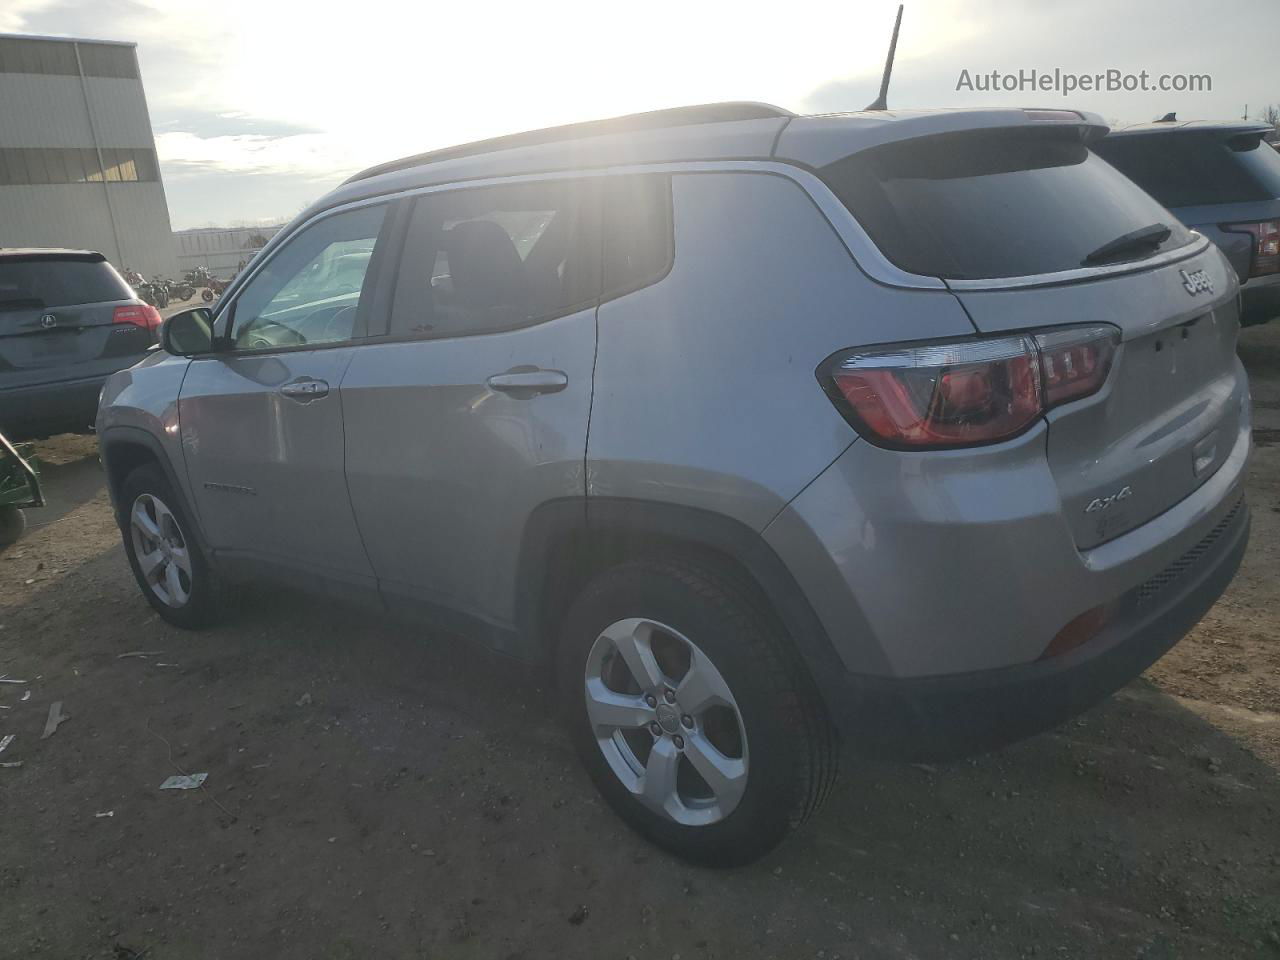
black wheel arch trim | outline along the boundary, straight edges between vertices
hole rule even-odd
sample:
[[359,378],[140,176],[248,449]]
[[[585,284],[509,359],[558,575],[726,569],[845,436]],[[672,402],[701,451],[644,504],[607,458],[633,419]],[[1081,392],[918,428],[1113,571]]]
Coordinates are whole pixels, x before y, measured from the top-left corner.
[[522,540],[515,603],[516,626],[533,659],[554,654],[554,638],[549,635],[548,597],[549,578],[556,576],[557,550],[577,537],[616,536],[624,541],[633,536],[638,544],[656,539],[679,542],[727,556],[750,576],[791,638],[824,699],[844,691],[835,681],[847,672],[819,618],[801,588],[779,556],[758,532],[731,517],[696,507],[628,498],[593,497],[562,499],[541,504],[530,517]]
[[108,488],[118,521],[123,524],[122,511],[113,464],[113,455],[118,455],[122,448],[129,446],[140,446],[146,448],[158,464],[180,504],[184,514],[193,528],[193,532],[206,557],[210,556],[207,542],[200,527],[199,518],[188,498],[171,459],[157,438],[143,428],[127,425],[119,425],[104,430],[99,436],[100,454],[106,471]]

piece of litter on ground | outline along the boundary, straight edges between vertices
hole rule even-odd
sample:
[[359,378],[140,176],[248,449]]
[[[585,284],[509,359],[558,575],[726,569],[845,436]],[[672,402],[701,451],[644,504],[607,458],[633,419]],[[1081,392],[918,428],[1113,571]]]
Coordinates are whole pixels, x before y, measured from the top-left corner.
[[10,706],[0,705],[0,709],[3,709],[8,710],[12,708]]
[[0,752],[3,752],[11,743],[15,738],[16,735],[12,734],[8,734],[3,737],[0,737]]
[[95,813],[95,818],[107,818],[114,817],[114,809],[109,811]]
[[0,768],[17,768],[23,766],[24,761],[11,761],[7,762],[0,762]]
[[159,789],[166,790],[172,789],[181,790],[187,790],[199,788],[204,783],[208,776],[207,772],[190,775],[170,776],[160,785]]
[[146,651],[139,650],[122,653],[117,655],[117,659],[136,658],[142,658],[161,655],[164,651]]
[[27,690],[23,694],[19,701],[23,702],[28,701],[31,697],[33,691]]
[[7,674],[0,678],[0,683],[21,684],[25,684],[29,682],[27,680],[13,679],[9,678]]
[[46,723],[41,739],[45,739],[51,736],[61,724],[70,718],[70,716],[62,712],[62,701],[55,701],[50,707]]
[[308,692],[301,695],[295,703],[296,706],[300,707],[312,704],[312,695]]
[[161,667],[175,667],[179,665],[176,663],[167,663],[157,662],[154,666]]

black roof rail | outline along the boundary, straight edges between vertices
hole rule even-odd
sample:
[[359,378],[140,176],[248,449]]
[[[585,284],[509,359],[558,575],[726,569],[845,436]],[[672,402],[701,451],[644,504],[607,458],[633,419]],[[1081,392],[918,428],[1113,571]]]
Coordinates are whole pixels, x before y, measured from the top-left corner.
[[664,109],[532,130],[439,149],[373,166],[350,177],[345,183],[350,183],[387,173],[445,160],[575,139],[699,124],[747,120],[795,117],[793,112],[769,104],[746,101],[734,101]]

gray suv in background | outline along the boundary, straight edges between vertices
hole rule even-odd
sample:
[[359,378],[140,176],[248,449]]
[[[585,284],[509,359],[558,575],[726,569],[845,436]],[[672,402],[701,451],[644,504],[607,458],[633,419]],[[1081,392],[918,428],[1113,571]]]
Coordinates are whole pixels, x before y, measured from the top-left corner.
[[161,351],[108,381],[96,423],[128,559],[146,600],[170,623],[195,627],[217,616],[224,584],[282,580],[441,625],[522,661],[554,665],[568,729],[597,788],[620,815],[654,842],[700,863],[739,864],[763,854],[816,809],[836,773],[838,731],[853,754],[940,759],[1000,745],[1059,723],[1131,680],[1186,633],[1226,588],[1244,552],[1250,520],[1241,485],[1250,448],[1248,384],[1237,356],[1238,278],[1223,255],[1088,149],[1106,130],[1097,116],[1059,110],[923,111],[804,117],[756,103],[687,108],[528,133],[396,161],[355,176],[279,233],[215,306],[166,320]]
[[94,424],[99,394],[106,377],[137,362],[154,346],[161,317],[155,309],[141,301],[101,253],[77,250],[0,248],[0,430],[12,439],[39,437],[67,431],[86,431]]
[[1270,124],[1254,122],[1181,122],[1171,118],[1118,129],[1096,143],[1094,150],[1174,213],[1183,223],[1214,241],[1228,257],[1242,284],[1242,325],[1264,323],[1280,315],[1280,155],[1263,138],[1274,131]]

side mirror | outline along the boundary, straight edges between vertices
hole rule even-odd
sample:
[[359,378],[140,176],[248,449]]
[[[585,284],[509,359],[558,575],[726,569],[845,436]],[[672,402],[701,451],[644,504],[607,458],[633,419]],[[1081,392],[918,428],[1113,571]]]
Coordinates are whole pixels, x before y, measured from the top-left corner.
[[211,309],[203,307],[197,307],[173,315],[164,320],[159,331],[160,346],[169,353],[178,356],[189,356],[212,353],[214,349],[213,336],[213,318]]

